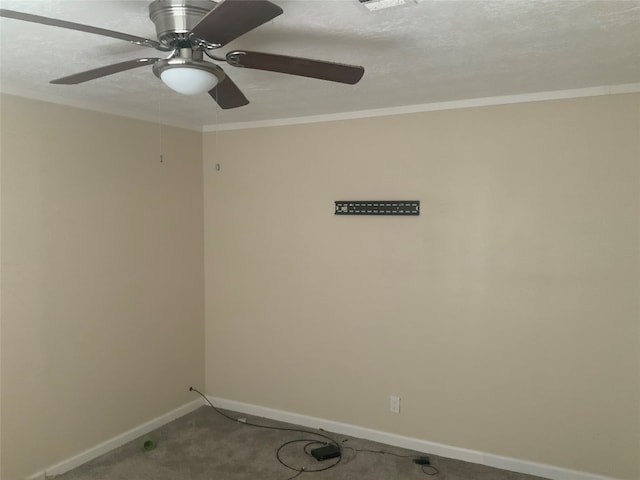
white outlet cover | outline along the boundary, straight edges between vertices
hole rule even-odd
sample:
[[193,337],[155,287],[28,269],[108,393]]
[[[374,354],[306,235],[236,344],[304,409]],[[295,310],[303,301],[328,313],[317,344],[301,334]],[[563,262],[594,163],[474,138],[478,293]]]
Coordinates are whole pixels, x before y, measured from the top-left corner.
[[392,396],[394,395],[390,396],[390,411],[394,413],[400,413],[400,397],[398,396]]

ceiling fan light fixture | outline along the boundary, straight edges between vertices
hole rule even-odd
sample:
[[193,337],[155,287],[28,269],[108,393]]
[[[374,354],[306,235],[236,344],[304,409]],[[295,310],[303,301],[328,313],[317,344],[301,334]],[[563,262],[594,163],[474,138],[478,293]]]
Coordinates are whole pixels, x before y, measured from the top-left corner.
[[191,67],[186,66],[182,67],[165,68],[160,75],[161,80],[171,89],[179,93],[186,95],[196,95],[206,93],[215,87],[219,81],[217,76],[208,71]]
[[168,87],[177,92],[186,95],[195,95],[207,93],[212,89],[223,79],[225,75],[221,68],[214,64],[208,62],[197,60],[181,58],[173,58],[166,60],[160,60],[153,65],[154,74],[162,80]]

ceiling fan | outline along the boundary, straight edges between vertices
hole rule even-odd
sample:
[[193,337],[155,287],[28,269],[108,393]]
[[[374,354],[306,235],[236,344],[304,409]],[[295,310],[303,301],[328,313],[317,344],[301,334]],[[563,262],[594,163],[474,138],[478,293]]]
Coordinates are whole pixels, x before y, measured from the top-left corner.
[[217,62],[225,62],[232,66],[301,76],[349,84],[355,84],[363,77],[364,67],[331,62],[252,51],[234,50],[221,57],[213,55],[212,51],[221,47],[283,13],[281,8],[267,0],[223,0],[216,2],[209,0],[155,0],[149,4],[149,15],[156,27],[157,41],[102,28],[0,8],[0,16],[8,18],[80,31],[114,38],[169,53],[168,58],[145,57],[105,66],[52,80],[52,84],[77,84],[151,64],[154,74],[168,86],[179,93],[190,95],[208,93],[222,109],[228,109],[247,105],[249,101],[221,67],[210,61],[204,61],[204,55]]

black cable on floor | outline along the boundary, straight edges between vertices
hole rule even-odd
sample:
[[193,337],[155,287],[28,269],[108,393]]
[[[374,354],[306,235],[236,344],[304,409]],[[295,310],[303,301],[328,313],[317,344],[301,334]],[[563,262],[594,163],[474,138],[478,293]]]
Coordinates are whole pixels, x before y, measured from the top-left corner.
[[[380,450],[363,449],[359,449],[352,447],[343,445],[342,448],[352,450],[354,453],[354,458],[359,453],[370,453],[382,455],[387,455],[394,456],[400,458],[413,458],[415,464],[420,466],[422,471],[425,475],[432,476],[437,476],[440,472],[436,467],[429,463],[422,463],[421,460],[426,459],[426,462],[430,462],[429,461],[428,457],[421,456],[413,454],[411,455],[398,454],[391,452]],[[426,469],[430,469],[430,471],[424,470]]]
[[[422,465],[421,468],[423,472],[424,473],[429,476],[435,476],[439,474],[440,473],[438,469],[432,465]],[[433,471],[430,472],[426,471],[425,468],[429,468]]]
[[[259,428],[298,433],[309,434],[324,438],[327,442],[320,441],[316,439],[300,439],[288,441],[282,444],[276,451],[276,457],[279,463],[287,468],[297,473],[285,480],[292,480],[305,473],[315,473],[325,471],[335,467],[342,461],[342,452],[344,447],[358,453],[369,453],[385,455],[389,455],[401,458],[414,458],[414,462],[421,467],[424,474],[430,476],[434,476],[440,473],[436,467],[430,464],[422,464],[415,461],[415,459],[424,458],[416,455],[403,455],[381,450],[358,449],[348,446],[343,446],[331,437],[323,433],[301,429],[284,427],[279,427],[256,424],[238,419],[228,415],[213,405],[211,401],[202,393],[196,389],[190,386],[189,390],[195,392],[205,399],[205,400],[213,410],[230,421]],[[307,448],[313,445],[327,445],[331,444],[335,446],[340,450],[340,454],[332,464],[316,469],[309,469],[305,467],[294,467],[283,461],[280,455],[282,449],[291,444],[306,442],[303,449],[306,454],[312,456]],[[430,473],[425,468],[431,469]]]
[[[340,444],[330,436],[322,433],[301,429],[285,427],[270,426],[257,424],[235,418],[225,413],[213,405],[211,401],[201,392],[193,387],[188,389],[197,393],[206,401],[213,410],[228,420],[253,427],[274,430],[314,435],[329,441],[327,442],[316,439],[299,439],[285,442],[276,450],[276,457],[279,463],[291,470],[298,472],[292,477],[290,477],[286,480],[292,480],[304,473],[315,473],[325,471],[334,467],[340,463],[342,459],[342,449]],[[341,454],[337,457],[335,462],[329,465],[316,469],[309,469],[306,467],[295,467],[288,464],[281,458],[280,454],[283,448],[291,444],[297,443],[306,442],[304,449],[305,453],[310,456],[307,447],[312,444],[329,445],[333,445],[340,449]]]

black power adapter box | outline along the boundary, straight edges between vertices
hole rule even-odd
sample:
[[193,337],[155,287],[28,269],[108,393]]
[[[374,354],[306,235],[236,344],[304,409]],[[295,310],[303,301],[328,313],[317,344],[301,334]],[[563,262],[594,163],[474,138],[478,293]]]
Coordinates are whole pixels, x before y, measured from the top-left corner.
[[327,460],[333,458],[339,457],[341,454],[340,449],[338,446],[330,444],[325,446],[314,449],[310,451],[311,454],[316,460],[320,461]]

